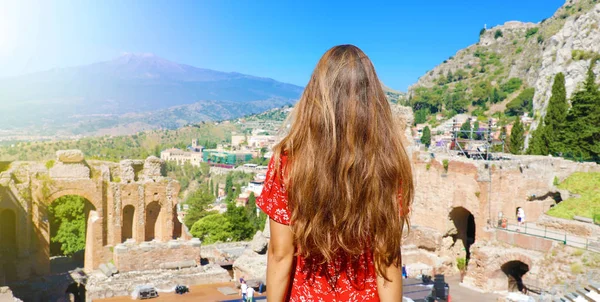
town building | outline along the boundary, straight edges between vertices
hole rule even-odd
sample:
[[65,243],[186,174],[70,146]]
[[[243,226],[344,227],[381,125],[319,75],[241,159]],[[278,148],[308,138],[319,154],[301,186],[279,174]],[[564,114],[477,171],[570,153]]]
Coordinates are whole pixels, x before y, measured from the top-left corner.
[[213,149],[211,150],[204,150],[202,153],[202,158],[204,162],[211,164],[215,164],[234,165],[243,163],[252,160],[253,156],[251,152],[243,151],[229,151],[223,150]]
[[232,135],[232,139],[231,139],[233,147],[238,147],[244,144],[251,148],[260,148],[273,146],[276,142],[276,136],[270,135],[253,135],[249,136],[243,135]]
[[250,181],[247,187],[247,191],[249,191],[253,192],[255,196],[259,196],[261,194],[264,184],[264,180],[263,180],[253,179],[255,180]]
[[200,152],[190,152],[182,150],[175,148],[170,148],[172,149],[167,149],[161,152],[161,159],[165,161],[175,162],[179,165],[183,165],[187,163],[191,164],[193,166],[199,167],[201,162],[203,162],[203,154]]

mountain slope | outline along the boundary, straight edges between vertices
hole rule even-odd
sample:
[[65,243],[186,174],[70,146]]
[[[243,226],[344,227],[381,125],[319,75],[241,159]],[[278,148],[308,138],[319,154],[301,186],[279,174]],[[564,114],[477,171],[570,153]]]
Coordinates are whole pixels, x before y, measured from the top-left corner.
[[[421,117],[440,113],[449,118],[457,113],[470,112],[483,119],[492,116],[499,117],[502,125],[509,122],[505,115],[512,116],[527,113],[535,119],[530,129],[534,129],[545,114],[554,75],[560,72],[565,73],[568,97],[583,80],[593,53],[600,53],[600,3],[596,0],[569,0],[550,17],[536,24],[512,21],[480,32],[480,42],[459,51],[453,56],[422,76],[409,90],[409,103]],[[424,122],[425,118],[421,118],[416,114],[417,122]],[[531,87],[535,93],[531,94]]]
[[217,119],[231,118],[230,113],[234,115],[253,113],[271,108],[271,105],[257,107],[252,104],[261,101],[273,102],[272,107],[281,106],[298,98],[303,88],[269,79],[235,73],[228,73],[179,64],[151,55],[127,54],[113,60],[84,66],[52,70],[8,79],[0,79],[0,105],[3,109],[4,118],[0,120],[0,128],[10,129],[34,126],[64,126],[83,121],[81,117],[104,115],[117,116],[129,113],[137,113],[163,110],[170,107],[208,102],[221,102],[232,110],[219,117],[219,111],[205,112],[207,116]]

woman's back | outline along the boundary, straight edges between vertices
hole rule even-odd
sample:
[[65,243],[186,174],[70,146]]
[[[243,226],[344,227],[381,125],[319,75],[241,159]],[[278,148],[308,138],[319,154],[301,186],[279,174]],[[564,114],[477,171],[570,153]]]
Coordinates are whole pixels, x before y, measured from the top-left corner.
[[301,98],[293,111],[293,121],[289,132],[275,148],[263,191],[257,203],[277,224],[289,227],[282,229],[281,236],[272,235],[270,244],[276,249],[280,238],[288,245],[293,244],[297,258],[290,296],[294,301],[303,297],[309,300],[378,300],[377,276],[390,281],[387,270],[400,265],[401,236],[413,190],[410,166],[400,138],[401,135],[373,67],[367,56],[354,46],[344,45],[332,48],[321,58]]

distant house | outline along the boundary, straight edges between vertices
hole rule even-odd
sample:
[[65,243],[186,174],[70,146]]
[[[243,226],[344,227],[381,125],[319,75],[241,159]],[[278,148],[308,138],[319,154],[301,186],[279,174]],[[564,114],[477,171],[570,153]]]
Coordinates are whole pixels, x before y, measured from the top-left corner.
[[247,189],[249,191],[254,192],[255,197],[256,196],[258,196],[261,194],[264,184],[264,180],[260,180],[256,179],[254,180],[249,182]]
[[162,160],[166,161],[175,162],[179,165],[183,165],[188,163],[194,166],[198,167],[203,160],[202,153],[198,152],[189,152],[175,148],[170,148],[172,149],[167,149],[161,152],[160,156]]
[[215,149],[209,150],[205,149],[202,154],[203,161],[212,164],[217,164],[234,165],[246,162],[252,160],[252,153],[243,151],[228,151]]

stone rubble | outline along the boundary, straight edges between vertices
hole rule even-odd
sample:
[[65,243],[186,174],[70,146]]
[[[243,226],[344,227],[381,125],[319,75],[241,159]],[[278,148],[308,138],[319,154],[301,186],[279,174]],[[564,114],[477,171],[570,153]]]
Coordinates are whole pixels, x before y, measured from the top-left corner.
[[67,163],[82,163],[84,160],[84,155],[82,151],[80,150],[60,150],[56,152],[57,160],[58,162]]
[[160,290],[167,291],[172,291],[176,285],[184,285],[189,286],[205,284],[227,282],[231,280],[229,274],[226,270],[215,264],[207,264],[209,265],[178,269],[180,270],[161,269],[142,271],[135,271],[124,273],[119,273],[108,278],[104,274],[97,272],[90,274],[86,287],[88,300],[114,297],[119,296],[129,296],[135,288],[137,286],[149,284]]
[[258,232],[254,235],[253,239],[250,244],[251,249],[256,253],[261,254],[265,254],[267,249],[267,245],[268,243],[267,239],[263,234],[261,231],[256,231]]

